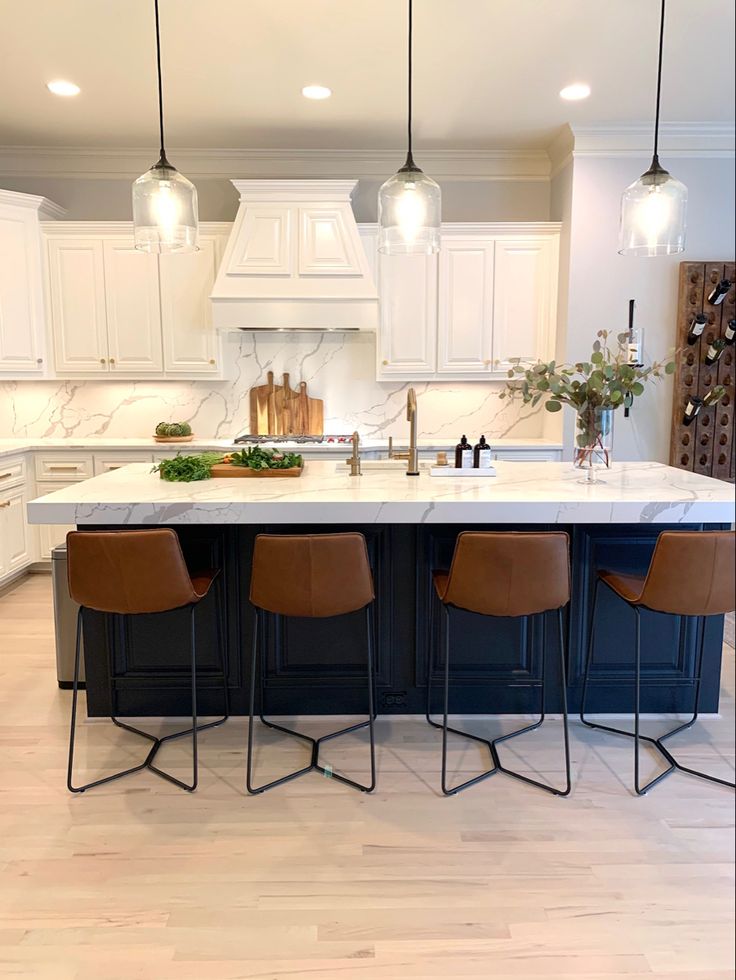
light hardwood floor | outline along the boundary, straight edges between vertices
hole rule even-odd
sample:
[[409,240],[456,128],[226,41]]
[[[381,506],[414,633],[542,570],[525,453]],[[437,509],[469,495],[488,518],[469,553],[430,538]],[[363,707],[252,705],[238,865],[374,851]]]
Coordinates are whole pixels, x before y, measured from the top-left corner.
[[[0,975],[45,980],[343,980],[458,978],[685,980],[727,980],[734,976],[733,940],[734,798],[731,791],[677,774],[641,800],[630,795],[631,747],[620,740],[572,727],[575,785],[572,799],[558,799],[499,775],[455,798],[438,795],[439,735],[419,720],[379,720],[379,789],[368,797],[312,774],[258,798],[243,796],[245,720],[240,718],[201,737],[201,789],[190,796],[147,772],[74,798],[64,789],[70,695],[55,688],[50,579],[32,575],[0,602]],[[727,776],[733,766],[733,650],[727,648],[722,718],[707,720],[682,739],[684,757]],[[81,725],[79,763],[102,769],[139,760],[143,743],[101,721]],[[560,779],[559,726],[553,722],[547,733],[528,736],[506,750],[515,765],[524,757],[550,779]],[[299,763],[305,750],[279,738],[261,736],[263,777]],[[368,762],[362,735],[329,745],[328,761],[365,776]],[[452,765],[465,777],[486,761],[473,746],[453,741]],[[160,761],[185,776],[188,745],[173,743]]]

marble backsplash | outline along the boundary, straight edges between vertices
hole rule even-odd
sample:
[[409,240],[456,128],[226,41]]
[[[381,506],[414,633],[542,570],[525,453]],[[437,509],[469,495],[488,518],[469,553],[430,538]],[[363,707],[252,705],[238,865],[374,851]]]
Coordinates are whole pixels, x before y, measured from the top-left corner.
[[[31,437],[64,438],[106,436],[118,438],[150,435],[158,420],[188,420],[199,437],[227,438],[249,430],[249,388],[266,382],[266,371],[289,372],[292,386],[306,380],[310,395],[325,401],[325,433],[347,433],[357,429],[364,438],[407,437],[405,412],[407,383],[375,381],[375,338],[369,334],[351,335],[326,333],[322,335],[230,333],[223,336],[223,352],[226,380],[170,381],[137,381],[89,380],[0,382],[0,437]],[[446,437],[454,442],[464,432],[473,440],[483,433],[488,438],[531,438],[543,436],[542,405],[533,410],[498,399],[501,382],[417,382],[414,386],[418,396],[419,438]]]

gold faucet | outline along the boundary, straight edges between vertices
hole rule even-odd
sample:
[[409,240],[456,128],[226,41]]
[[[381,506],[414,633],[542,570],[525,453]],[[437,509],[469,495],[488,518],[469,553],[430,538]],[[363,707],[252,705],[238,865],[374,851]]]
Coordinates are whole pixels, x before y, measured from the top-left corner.
[[405,451],[393,451],[393,436],[388,437],[388,459],[407,460],[407,476],[419,476],[417,437],[417,404],[415,390],[411,386],[407,393],[407,419],[410,423],[409,449]]
[[359,452],[360,438],[358,432],[355,430],[351,438],[352,450],[352,454],[347,460],[350,467],[350,477],[361,476],[361,462]]

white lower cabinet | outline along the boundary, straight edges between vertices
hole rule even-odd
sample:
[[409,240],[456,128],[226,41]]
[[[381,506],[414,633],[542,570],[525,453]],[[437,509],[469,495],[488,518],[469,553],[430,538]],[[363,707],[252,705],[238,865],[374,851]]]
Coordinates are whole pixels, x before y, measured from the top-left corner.
[[25,484],[13,488],[0,491],[0,581],[20,571],[34,560],[33,532],[26,519],[26,507],[28,496]]
[[95,453],[94,458],[94,475],[96,476],[107,472],[111,472],[130,464],[139,463],[152,463],[153,455],[151,452],[129,452],[123,453],[110,452],[106,453]]
[[[35,453],[36,497],[62,489],[91,477],[95,474],[95,464],[92,454],[73,450],[57,450],[49,453],[41,452]],[[67,533],[75,529],[73,525],[38,525],[39,559],[43,561],[49,561],[54,547],[65,542]]]

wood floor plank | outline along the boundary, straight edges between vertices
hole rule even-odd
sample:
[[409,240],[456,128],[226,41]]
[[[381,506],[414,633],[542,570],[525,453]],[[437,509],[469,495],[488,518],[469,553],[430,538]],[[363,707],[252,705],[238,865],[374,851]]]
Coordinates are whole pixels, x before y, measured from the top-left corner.
[[[574,796],[564,801],[499,775],[453,799],[439,794],[439,735],[418,719],[379,719],[379,790],[369,797],[313,775],[254,799],[243,794],[246,723],[241,717],[202,736],[200,789],[190,796],[148,773],[73,798],[64,789],[70,694],[56,687],[49,577],[34,574],[0,599],[0,976],[56,980],[426,980],[492,977],[496,980],[734,980],[734,796],[727,790],[677,774],[641,800],[631,796],[631,746],[572,724]],[[734,650],[724,647],[723,715],[706,719],[678,740],[682,756],[725,775],[733,771]],[[141,742],[102,720],[80,723],[78,764],[104,773],[142,757]],[[507,757],[523,771],[560,779],[558,727],[506,747]],[[264,779],[301,763],[305,750],[293,742],[262,731],[256,755]],[[329,749],[334,763],[364,776],[367,770],[366,741],[360,733]],[[458,780],[487,765],[483,750],[453,738],[449,761]],[[186,743],[169,744],[165,763],[186,777],[190,760]],[[510,724],[505,719],[476,719],[468,727],[497,733]],[[656,718],[645,723],[648,731],[663,727]],[[308,720],[317,734],[325,722]],[[171,730],[153,720],[149,730]]]

